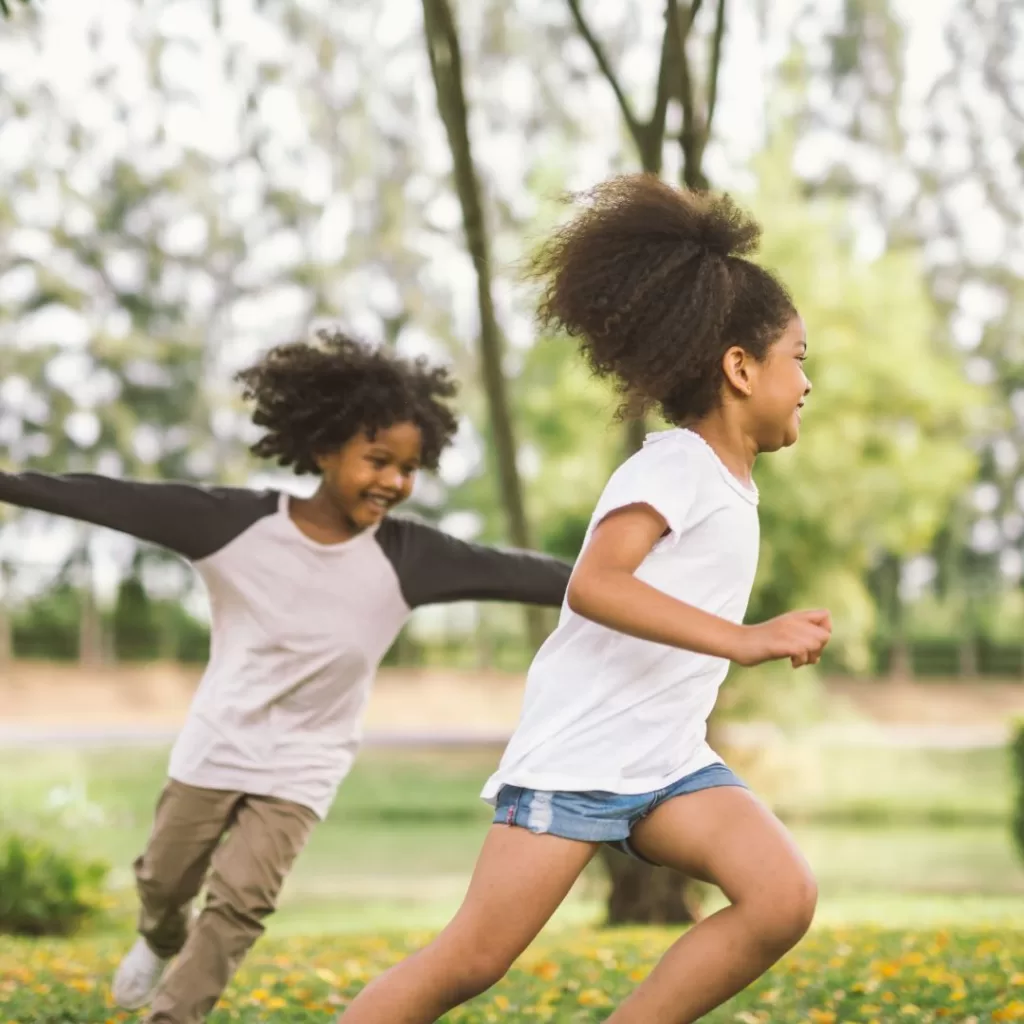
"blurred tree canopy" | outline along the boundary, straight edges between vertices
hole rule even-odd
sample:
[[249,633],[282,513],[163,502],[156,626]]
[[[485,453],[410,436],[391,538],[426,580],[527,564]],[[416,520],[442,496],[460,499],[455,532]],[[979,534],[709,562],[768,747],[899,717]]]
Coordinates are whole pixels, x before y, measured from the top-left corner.
[[[530,296],[516,285],[515,264],[559,213],[551,196],[637,164],[698,184],[725,184],[748,199],[765,223],[763,259],[789,283],[808,325],[814,386],[800,445],[759,465],[764,550],[752,617],[809,602],[834,608],[837,648],[847,668],[865,669],[871,635],[901,619],[905,568],[921,555],[937,561],[932,597],[968,592],[963,553],[1006,561],[1024,534],[1017,487],[1020,437],[1016,280],[1011,271],[1020,203],[1000,150],[983,133],[980,93],[956,89],[980,58],[965,36],[989,39],[993,60],[983,80],[1004,120],[987,132],[1014,142],[1021,107],[1012,70],[1020,17],[1004,2],[991,25],[954,3],[949,27],[953,64],[934,84],[935,122],[928,150],[905,125],[906,31],[886,0],[857,0],[833,16],[811,10],[781,27],[759,3],[566,4],[432,4],[429,11],[457,17],[463,112],[447,124],[424,87],[441,50],[424,46],[426,23],[408,5],[292,4],[279,0],[225,6],[163,0],[150,18],[119,20],[134,0],[98,9],[56,2],[34,11],[12,3],[0,51],[5,77],[0,102],[0,449],[4,466],[87,469],[141,476],[289,483],[245,455],[252,434],[230,386],[230,373],[266,345],[298,335],[317,317],[335,317],[371,341],[450,361],[463,382],[464,430],[438,476],[421,481],[415,507],[448,528],[494,541],[510,537],[512,474],[522,478],[523,516],[513,532],[570,558],[578,551],[595,498],[623,451],[611,394],[590,377],[567,341],[533,338]],[[4,511],[0,556],[15,604],[67,579],[95,592],[94,624],[109,617],[126,580],[158,600],[190,598],[186,580],[128,546],[53,527],[47,571],[26,568],[48,526]],[[476,270],[467,242],[451,139],[463,135],[476,177],[477,220],[486,225],[493,350],[483,360]],[[734,41],[752,26],[775,40],[758,96],[741,88]],[[989,235],[1005,239],[998,253],[981,253],[958,196],[977,184],[988,198]],[[515,427],[503,444],[504,487],[493,457],[496,371]],[[807,159],[807,144],[827,139],[835,159],[819,174]],[[736,148],[737,119],[747,116],[766,125]],[[72,35],[78,40],[64,80],[53,68]],[[864,228],[881,227],[882,245],[863,255]],[[457,96],[447,78],[434,95]]]

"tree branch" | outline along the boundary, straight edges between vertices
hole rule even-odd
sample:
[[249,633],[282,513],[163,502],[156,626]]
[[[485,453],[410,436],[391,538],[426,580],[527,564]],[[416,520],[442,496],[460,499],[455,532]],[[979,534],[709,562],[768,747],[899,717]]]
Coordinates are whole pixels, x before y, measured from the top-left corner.
[[707,89],[707,109],[704,125],[704,136],[702,148],[706,145],[711,132],[717,101],[719,76],[725,29],[725,18],[726,0],[718,0],[715,30],[712,40]]
[[702,6],[703,0],[692,0],[685,23],[681,25],[681,40],[684,44],[689,36],[700,10]]
[[668,106],[672,92],[670,84],[675,60],[675,36],[672,26],[672,8],[673,0],[667,0],[665,11],[665,28],[662,43],[655,102],[651,117],[646,127],[647,143],[646,150],[641,154],[645,171],[658,174],[661,172],[661,157]]
[[637,118],[603,48],[584,17],[578,0],[567,0],[571,12],[579,32],[589,47],[601,71],[613,90],[628,129],[639,149],[643,151],[644,126]]
[[[448,0],[422,0],[425,36],[440,116],[445,127],[453,162],[455,185],[462,212],[466,242],[476,273],[479,320],[479,348],[482,380],[487,398],[499,488],[508,523],[509,537],[516,547],[530,548],[530,534],[521,482],[517,465],[517,451],[512,416],[502,364],[504,341],[493,302],[490,260],[490,242],[484,212],[481,183],[473,162],[458,31]],[[527,606],[524,611],[531,646],[538,649],[547,633],[543,610]]]
[[682,177],[684,184],[691,188],[703,187],[703,178],[700,169],[700,156],[698,141],[700,134],[693,84],[686,44],[700,0],[695,0],[684,18],[679,9],[678,0],[670,0],[669,7],[670,25],[677,38],[679,85],[679,97],[683,116],[679,139],[683,157]]
[[512,542],[521,547],[529,547],[529,534],[516,462],[516,448],[502,368],[503,340],[494,307],[491,285],[489,239],[484,214],[480,183],[473,161],[468,128],[468,113],[464,90],[460,47],[456,25],[447,0],[423,0],[424,24],[429,59],[436,90],[438,110],[445,127],[453,161],[453,174],[462,212],[466,243],[476,272],[480,329],[480,350],[482,374],[492,420],[493,439],[496,449],[498,474]]

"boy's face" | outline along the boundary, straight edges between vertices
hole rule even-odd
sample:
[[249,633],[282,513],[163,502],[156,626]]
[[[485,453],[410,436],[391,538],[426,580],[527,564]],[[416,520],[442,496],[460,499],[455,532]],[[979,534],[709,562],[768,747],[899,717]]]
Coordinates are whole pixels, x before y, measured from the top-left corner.
[[400,423],[378,431],[372,439],[365,434],[358,434],[338,450],[318,460],[323,476],[323,485],[332,502],[356,533],[379,523],[387,511],[409,498],[420,465],[422,442],[421,430],[413,423]]

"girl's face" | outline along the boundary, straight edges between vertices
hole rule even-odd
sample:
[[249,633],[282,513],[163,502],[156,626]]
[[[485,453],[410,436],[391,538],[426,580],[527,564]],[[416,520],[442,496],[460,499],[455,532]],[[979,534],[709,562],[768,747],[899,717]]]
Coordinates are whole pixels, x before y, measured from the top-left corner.
[[807,351],[806,329],[799,315],[794,315],[784,331],[769,349],[764,361],[752,367],[751,388],[748,405],[751,430],[761,452],[775,451],[792,445],[798,440],[804,401],[812,387],[803,369]]
[[341,514],[355,533],[377,524],[388,511],[407,499],[411,493],[421,459],[422,439],[421,430],[415,424],[406,422],[380,430],[372,438],[364,433],[358,434],[338,450],[317,460],[323,475],[323,488],[334,506]]

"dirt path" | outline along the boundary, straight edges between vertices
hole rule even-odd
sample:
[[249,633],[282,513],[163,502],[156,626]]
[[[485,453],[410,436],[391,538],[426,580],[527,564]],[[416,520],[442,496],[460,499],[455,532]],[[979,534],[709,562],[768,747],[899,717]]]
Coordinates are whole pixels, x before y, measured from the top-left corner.
[[[183,720],[200,673],[173,665],[119,666],[94,672],[59,664],[17,663],[0,676],[0,729],[9,734],[12,730],[91,729],[167,730],[176,728]],[[494,673],[438,671],[421,672],[388,670],[381,673],[368,709],[367,730],[372,732],[463,731],[506,733],[517,723],[523,683],[522,676]],[[938,729],[1004,730],[1012,717],[1024,717],[1024,682],[906,682],[842,680],[828,683],[826,717],[869,726],[873,723],[890,726]]]

